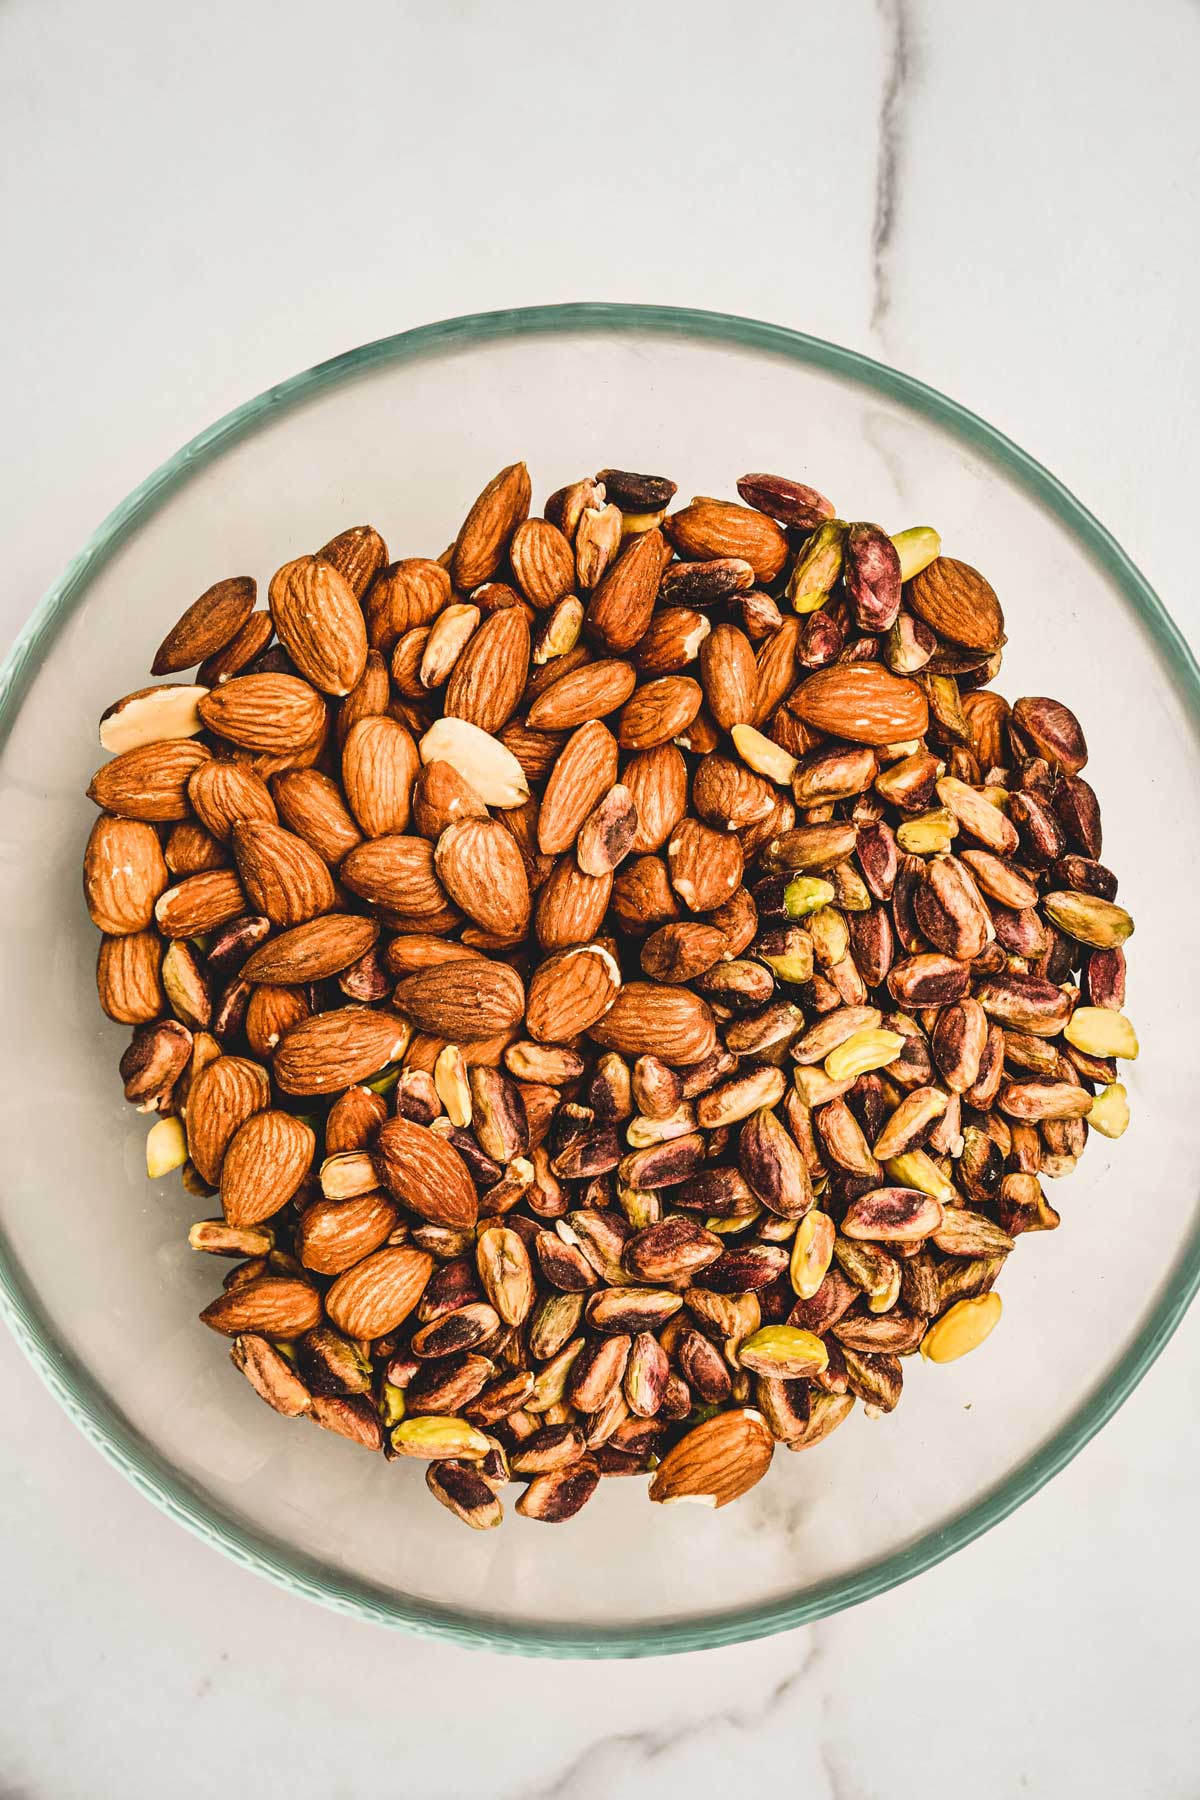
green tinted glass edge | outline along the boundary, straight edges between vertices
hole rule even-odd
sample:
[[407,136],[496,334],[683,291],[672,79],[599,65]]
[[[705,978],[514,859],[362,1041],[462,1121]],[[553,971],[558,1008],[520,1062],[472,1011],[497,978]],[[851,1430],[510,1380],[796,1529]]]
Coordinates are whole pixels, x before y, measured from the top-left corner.
[[[1200,1234],[1196,1230],[1165,1285],[1158,1310],[1135,1340],[1130,1352],[1048,1442],[985,1497],[909,1547],[846,1577],[827,1580],[797,1597],[720,1614],[704,1621],[660,1622],[648,1627],[550,1627],[468,1618],[352,1580],[339,1581],[313,1559],[282,1553],[269,1541],[224,1519],[130,1428],[86,1372],[58,1343],[6,1245],[0,1239],[0,1314],[56,1399],[89,1441],[159,1509],[238,1564],[339,1612],[469,1647],[534,1656],[589,1658],[636,1657],[711,1648],[782,1632],[862,1602],[928,1569],[1000,1522],[1062,1469],[1113,1415],[1147,1371],[1172,1335],[1200,1284]],[[1146,624],[1185,702],[1200,725],[1200,670],[1189,646],[1152,588],[1113,537],[1059,480],[984,420],[914,378],[824,340],[752,319],[691,309],[585,302],[466,315],[374,341],[275,385],[196,436],[115,508],[39,603],[0,668],[0,744],[4,741],[44,649],[109,557],[179,484],[243,437],[285,410],[328,387],[362,376],[378,365],[515,335],[581,330],[646,331],[719,340],[793,358],[873,388],[932,418],[996,462],[1067,527],[1117,585]]]

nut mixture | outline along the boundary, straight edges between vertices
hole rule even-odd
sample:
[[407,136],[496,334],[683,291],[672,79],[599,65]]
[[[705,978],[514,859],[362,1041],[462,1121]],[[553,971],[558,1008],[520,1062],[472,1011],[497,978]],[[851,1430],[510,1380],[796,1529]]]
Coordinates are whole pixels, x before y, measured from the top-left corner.
[[516,1511],[540,1521],[569,1519],[607,1476],[651,1474],[650,1499],[725,1505],[763,1477],[775,1450],[816,1446],[861,1402],[871,1417],[897,1406],[907,1356],[945,1363],[980,1345],[1001,1317],[995,1282],[1019,1234],[1059,1225],[1042,1181],[1073,1170],[1091,1129],[1119,1137],[1129,1114],[1116,1063],[1138,1049],[1123,1007],[1129,914],[1117,903],[1079,721],[1057,700],[993,693],[1005,637],[1001,605],[983,574],[942,552],[936,531],[844,522],[814,488],[766,474],[738,481],[741,503],[702,497],[673,511],[670,479],[610,469],[555,491],[536,518],[524,463],[490,481],[444,555],[393,560],[377,530],[358,526],[276,571],[263,609],[250,576],[219,581],[184,612],[153,659],[154,676],[198,675],[133,692],[105,713],[84,873],[104,1012],[134,1029],[119,1068],[128,1101],[155,1117],[146,1148],[152,1178],[181,1166],[186,1191],[219,1212],[191,1226],[194,1248],[237,1260],[202,1320],[232,1340],[231,1361],[266,1403],[391,1457],[423,1458],[432,1495],[471,1527],[497,1525],[506,1482],[524,1483]]

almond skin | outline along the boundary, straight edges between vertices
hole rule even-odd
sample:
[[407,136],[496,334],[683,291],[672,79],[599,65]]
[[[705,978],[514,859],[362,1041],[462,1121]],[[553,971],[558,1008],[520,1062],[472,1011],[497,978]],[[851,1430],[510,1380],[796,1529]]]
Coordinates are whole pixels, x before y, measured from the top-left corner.
[[379,573],[363,601],[369,643],[385,657],[390,657],[398,641],[415,628],[427,626],[451,599],[450,574],[438,563],[426,558],[408,558],[392,564]]
[[529,518],[519,525],[513,535],[509,550],[510,563],[521,591],[530,604],[539,610],[548,610],[571,591],[575,581],[575,557],[570,542],[556,526],[543,518]]
[[702,998],[688,990],[644,982],[626,982],[606,1016],[588,1032],[596,1043],[625,1055],[638,1056],[652,1053],[671,1065],[687,1066],[709,1056],[716,1047],[716,1025],[711,1011]]
[[253,577],[243,576],[218,581],[191,604],[167,634],[155,655],[151,672],[156,676],[174,673],[193,667],[223,649],[244,627],[254,608],[257,589]]
[[356,915],[340,913],[329,913],[285,931],[253,952],[241,969],[242,978],[249,981],[282,984],[301,984],[324,979],[340,972],[362,957],[378,940],[380,928],[376,921]]
[[928,708],[924,693],[914,681],[892,675],[883,665],[875,662],[833,664],[808,676],[789,701],[789,706],[804,723],[828,735],[867,745],[885,745],[923,737],[928,729]]
[[310,1016],[311,1008],[303,989],[275,984],[258,984],[252,988],[246,1007],[243,1027],[249,1046],[256,1056],[268,1059],[286,1034]]
[[632,795],[638,821],[632,845],[634,854],[656,851],[663,846],[687,810],[688,770],[682,754],[674,745],[667,743],[635,754],[627,762],[623,776],[624,783]]
[[115,1021],[132,1025],[148,1023],[157,1018],[166,1005],[159,975],[163,952],[163,942],[153,930],[102,938],[97,964],[97,987],[100,1003],[105,1013]]
[[453,902],[485,930],[509,938],[520,938],[527,931],[531,913],[531,898],[524,860],[511,832],[498,820],[467,819],[448,827],[439,837],[435,852],[435,867],[439,880]]
[[745,633],[731,624],[722,623],[717,625],[701,645],[700,656],[701,679],[705,697],[714,720],[721,730],[730,731],[734,726],[751,722],[756,709],[757,667],[753,649]]
[[418,1030],[461,1043],[486,1040],[518,1024],[525,1008],[525,993],[519,975],[506,964],[474,955],[420,969],[404,977],[395,990],[392,1003]]
[[245,895],[237,876],[232,870],[210,870],[188,877],[162,892],[155,904],[154,915],[160,930],[168,937],[179,938],[201,935],[248,911]]
[[314,741],[324,725],[326,714],[325,704],[309,683],[289,674],[271,672],[238,676],[211,690],[199,703],[200,715],[209,729],[230,742],[250,750],[271,754],[299,751]]
[[347,733],[342,753],[342,784],[350,807],[366,838],[373,838],[406,831],[410,821],[412,788],[420,765],[416,744],[410,732],[399,722],[385,715],[362,717]]
[[455,589],[464,592],[492,579],[500,568],[510,540],[517,528],[528,516],[531,494],[531,483],[525,463],[519,462],[505,468],[490,481],[471,508],[456,540],[450,564],[450,575]]
[[274,626],[269,612],[263,609],[251,612],[244,624],[229,642],[204,660],[197,673],[198,682],[210,689],[227,681],[244,670],[267,649],[274,635]]
[[597,1023],[611,1008],[620,990],[620,972],[614,956],[600,946],[589,944],[567,949],[543,962],[531,977],[526,1013],[526,1025],[531,1038],[545,1043],[567,1043]]
[[666,520],[666,530],[682,560],[706,561],[729,558],[740,559],[750,564],[756,581],[768,586],[781,573],[788,554],[788,539],[778,525],[761,513],[735,503],[709,499],[699,499]]
[[671,675],[644,683],[624,706],[619,720],[618,741],[624,750],[645,750],[665,744],[684,733],[697,717],[703,698],[703,692],[699,683],[687,676]]
[[457,658],[444,692],[443,711],[447,716],[463,718],[493,735],[504,727],[517,709],[527,678],[531,653],[531,636],[525,608],[511,607],[496,611],[481,624]]
[[270,1093],[266,1072],[260,1065],[242,1057],[219,1056],[195,1075],[188,1093],[186,1118],[189,1156],[205,1180],[214,1185],[219,1182],[224,1154],[233,1135],[246,1120],[269,1105]]
[[[937,633],[969,648],[989,653],[1002,647],[1005,641],[1004,617],[999,601],[989,581],[970,565],[952,558],[938,556],[907,583],[904,590],[906,602],[915,614]],[[905,732],[904,737],[920,734]]]
[[117,755],[95,773],[87,791],[88,797],[101,809],[121,817],[156,823],[185,820],[190,814],[186,783],[198,765],[210,759],[209,749],[191,739],[175,739],[147,744]]
[[312,768],[288,771],[275,777],[272,790],[283,823],[308,843],[327,864],[335,867],[363,838],[347,808],[338,785],[329,777]]
[[597,802],[617,779],[618,755],[616,740],[601,720],[593,720],[579,727],[571,736],[556,760],[546,784],[538,817],[538,846],[543,854],[556,855],[572,846],[583,822]]
[[296,925],[334,907],[335,892],[328,866],[303,839],[281,827],[264,822],[244,822],[233,828],[232,847],[241,881],[254,909],[279,926]]
[[283,1092],[296,1095],[332,1094],[374,1075],[402,1055],[411,1035],[408,1025],[394,1014],[354,1005],[312,1015],[284,1037],[275,1054],[273,1069],[275,1081]]
[[256,1112],[240,1126],[227,1146],[221,1167],[221,1200],[226,1221],[234,1227],[250,1227],[275,1214],[292,1199],[312,1165],[317,1143],[312,1129],[294,1115],[274,1110]]
[[105,935],[120,936],[144,930],[153,920],[155,902],[171,880],[157,834],[148,823],[103,815],[97,819],[90,833],[84,857],[84,897],[93,922]]
[[590,638],[611,654],[622,655],[639,643],[650,624],[662,572],[670,553],[660,530],[653,528],[628,541],[628,546],[615,563],[610,566],[592,595],[585,612],[585,628]]
[[317,1327],[322,1317],[321,1299],[315,1288],[296,1277],[265,1275],[245,1282],[219,1295],[199,1314],[201,1321],[213,1329],[230,1336],[253,1333],[269,1338],[289,1340]]
[[377,1134],[374,1153],[386,1185],[393,1197],[431,1223],[455,1229],[472,1229],[479,1213],[475,1187],[466,1164],[453,1145],[425,1127],[398,1116],[384,1122]]
[[535,700],[527,715],[528,726],[537,731],[571,730],[590,721],[603,718],[623,705],[636,686],[636,676],[630,664],[619,660],[603,660],[587,664],[558,679]]
[[277,822],[276,806],[266,785],[254,772],[233,762],[210,760],[199,764],[188,780],[187,792],[191,805],[200,821],[213,836],[222,842],[227,841],[235,824],[245,821]]
[[296,1254],[302,1264],[320,1274],[337,1275],[352,1267],[382,1245],[399,1222],[399,1210],[389,1198],[381,1193],[371,1193],[344,1201],[317,1200],[302,1212],[295,1234]]
[[379,717],[389,712],[391,690],[387,664],[378,651],[372,648],[368,652],[362,675],[337,709],[336,735],[339,748],[343,750],[351,729],[363,719]]
[[773,1457],[774,1440],[762,1416],[751,1408],[725,1411],[695,1427],[670,1450],[659,1465],[649,1487],[649,1499],[662,1504],[691,1499],[721,1507],[743,1495],[765,1475]]
[[303,556],[278,569],[270,583],[269,604],[279,638],[300,673],[319,690],[334,696],[344,696],[355,686],[364,671],[368,645],[363,613],[346,580],[334,566],[315,556]]
[[612,873],[596,877],[581,872],[574,855],[565,855],[558,860],[538,895],[535,919],[535,932],[543,950],[554,950],[591,940],[600,929],[613,887]]
[[338,534],[317,552],[318,559],[331,566],[341,575],[356,600],[361,601],[374,579],[388,563],[387,546],[379,532],[369,524],[350,528]]
[[433,1269],[433,1258],[425,1252],[406,1246],[381,1249],[338,1277],[325,1295],[325,1308],[331,1322],[350,1338],[372,1339],[394,1330],[415,1310]]

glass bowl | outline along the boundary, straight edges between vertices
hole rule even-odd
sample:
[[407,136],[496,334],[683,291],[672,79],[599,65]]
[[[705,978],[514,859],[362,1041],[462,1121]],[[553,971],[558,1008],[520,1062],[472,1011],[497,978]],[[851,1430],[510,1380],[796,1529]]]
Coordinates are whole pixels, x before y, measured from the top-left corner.
[[[476,1646],[560,1656],[641,1655],[748,1639],[828,1614],[918,1573],[1002,1519],[1067,1462],[1130,1393],[1176,1325],[1200,1277],[1193,1134],[1200,958],[1192,953],[1200,842],[1198,669],[1157,598],[1109,535],[1052,476],[986,424],[910,378],[826,343],[748,320],[664,309],[581,304],[458,319],[371,344],[271,389],[196,438],[116,510],[39,606],[0,676],[0,796],[5,820],[0,1035],[6,1079],[0,1121],[3,1309],[34,1364],[86,1435],[159,1507],[242,1564],[342,1611]],[[1120,1143],[1094,1136],[1078,1173],[1053,1187],[1062,1229],[1021,1242],[1003,1277],[1004,1323],[981,1351],[950,1366],[913,1363],[900,1410],[875,1422],[856,1415],[818,1450],[777,1456],[767,1479],[741,1503],[720,1511],[648,1506],[641,1482],[611,1482],[568,1528],[549,1530],[510,1514],[500,1531],[473,1535],[427,1497],[419,1469],[367,1458],[334,1437],[272,1416],[232,1370],[224,1346],[195,1321],[225,1268],[187,1249],[186,1226],[198,1210],[173,1177],[155,1186],[144,1177],[146,1121],[124,1105],[115,1068],[128,1034],[100,1016],[92,978],[98,940],[80,900],[80,855],[94,812],[83,791],[97,762],[96,719],[112,697],[136,687],[167,624],[213,579],[249,570],[259,577],[353,523],[375,522],[396,554],[439,554],[489,475],[518,456],[529,460],[537,501],[563,481],[605,464],[670,472],[683,492],[729,492],[744,469],[771,469],[818,484],[849,516],[940,527],[947,551],[983,568],[1003,600],[1010,639],[999,687],[1009,696],[1050,691],[1075,708],[1089,736],[1110,861],[1136,922],[1129,1001],[1144,1049],[1129,1078],[1134,1123]]]

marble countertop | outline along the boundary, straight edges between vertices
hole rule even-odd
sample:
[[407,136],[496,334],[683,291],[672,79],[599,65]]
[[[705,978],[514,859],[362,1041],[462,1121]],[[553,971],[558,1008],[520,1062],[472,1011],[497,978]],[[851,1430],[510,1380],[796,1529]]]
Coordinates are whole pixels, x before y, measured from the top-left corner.
[[[1190,530],[1200,478],[1197,353],[1200,9],[1188,0],[1016,0],[1000,9],[940,0],[764,0],[756,7],[613,4],[584,16],[540,0],[519,7],[367,0],[352,9],[211,0],[201,9],[13,0],[0,12],[0,223],[8,252],[0,342],[7,575],[0,604],[4,643],[108,508],[195,431],[275,379],[374,336],[477,308],[576,298],[670,301],[770,318],[881,356],[964,401],[1039,456],[1116,532],[1195,643],[1200,637]],[[232,1781],[266,1800],[485,1793],[495,1800],[790,1793],[822,1800],[1078,1795],[1184,1800],[1196,1794],[1196,1382],[1200,1324],[1192,1317],[1115,1420],[1048,1488],[980,1542],[901,1589],[822,1624],[758,1644],[647,1663],[582,1667],[483,1657],[394,1635],[320,1611],[237,1569],[159,1516],[77,1434],[8,1339],[0,1334],[0,1582],[0,1796],[5,1800],[194,1800]]]

